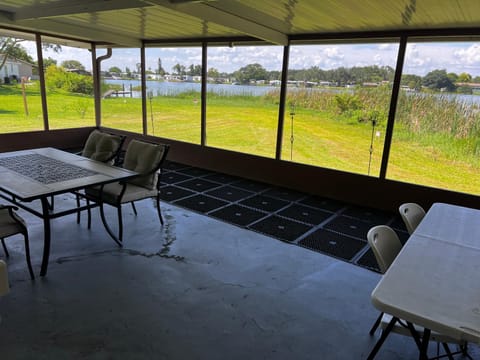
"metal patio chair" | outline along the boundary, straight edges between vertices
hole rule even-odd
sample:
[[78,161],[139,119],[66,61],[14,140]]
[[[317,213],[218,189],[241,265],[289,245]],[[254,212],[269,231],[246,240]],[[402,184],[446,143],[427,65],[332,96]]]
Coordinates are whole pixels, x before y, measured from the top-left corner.
[[2,260],[0,260],[0,297],[5,295],[8,294],[9,290],[9,285],[7,267],[6,263]]
[[28,232],[26,224],[23,218],[16,213],[17,207],[10,205],[0,204],[0,239],[7,259],[10,255],[6,246],[5,242],[5,238],[10,237],[14,235],[21,234],[24,236],[25,251],[26,259],[31,279],[35,278],[31,263],[30,255],[29,242]]
[[[97,129],[94,129],[89,135],[84,145],[83,150],[78,154],[91,159],[113,165],[117,162],[124,142],[126,138],[125,136],[108,133]],[[76,194],[77,207],[80,207],[80,198],[83,196],[79,193]],[[77,223],[80,223],[80,210],[77,213]],[[88,221],[88,228],[91,228],[91,219],[89,216]],[[53,205],[53,198],[52,203]]]
[[[86,198],[99,203],[102,222],[110,236],[121,246],[123,235],[122,205],[126,203],[131,203],[135,214],[137,213],[134,202],[148,198],[155,198],[158,216],[161,224],[163,225],[163,220],[160,205],[160,177],[163,164],[169,150],[169,145],[152,143],[138,140],[132,140],[128,145],[123,164],[123,168],[134,171],[140,174],[133,179],[122,182],[108,184],[103,186],[93,187],[85,189]],[[104,211],[104,204],[108,204],[117,208],[118,222],[118,235],[115,235],[107,223]],[[88,210],[89,222],[92,214]]]

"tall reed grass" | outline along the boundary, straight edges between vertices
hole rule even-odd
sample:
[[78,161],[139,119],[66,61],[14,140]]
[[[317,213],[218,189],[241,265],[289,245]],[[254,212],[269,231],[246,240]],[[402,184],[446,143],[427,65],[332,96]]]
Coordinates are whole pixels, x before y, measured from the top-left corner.
[[[406,139],[414,139],[422,143],[432,143],[441,146],[443,150],[459,155],[468,156],[480,154],[480,103],[453,94],[413,93],[401,91],[399,95],[395,118],[395,132],[394,136]],[[287,104],[302,108],[321,112],[333,116],[340,121],[347,121],[351,123],[368,121],[375,118],[379,126],[386,125],[390,105],[391,93],[391,88],[387,86],[380,86],[375,88],[333,89],[288,89],[287,94]],[[264,98],[269,101],[278,102],[279,96],[279,90],[275,90],[266,94]],[[351,111],[345,111],[348,101],[350,101]]]

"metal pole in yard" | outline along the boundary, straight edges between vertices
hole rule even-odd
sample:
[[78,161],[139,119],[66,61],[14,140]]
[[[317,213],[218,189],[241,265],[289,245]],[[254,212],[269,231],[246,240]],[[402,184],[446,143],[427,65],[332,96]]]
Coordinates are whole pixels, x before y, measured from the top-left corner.
[[294,122],[295,108],[295,104],[291,104],[290,107],[291,125],[291,138],[290,136],[291,149],[290,154],[291,152],[291,162],[293,159],[293,152],[294,134]]
[[371,164],[373,151],[373,144],[374,140],[375,128],[377,121],[375,117],[373,120],[372,118],[372,127],[371,140],[369,152],[369,158],[368,171],[368,175],[370,175]]
[[25,80],[26,80],[24,76],[22,76],[21,81],[22,94],[23,98],[24,107],[25,115],[28,116],[29,114],[27,100],[25,88]]

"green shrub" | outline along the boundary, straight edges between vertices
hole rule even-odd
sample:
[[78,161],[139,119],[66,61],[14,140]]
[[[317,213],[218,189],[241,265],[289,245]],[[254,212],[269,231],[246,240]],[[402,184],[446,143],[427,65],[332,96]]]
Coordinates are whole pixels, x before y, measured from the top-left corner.
[[93,95],[93,77],[86,75],[82,75],[75,73],[71,72],[67,72],[63,67],[57,67],[56,65],[52,65],[47,68],[45,75],[46,83],[47,88],[51,91],[58,89],[68,92],[73,93],[78,93],[82,94]]
[[351,114],[355,111],[361,109],[361,103],[359,98],[354,94],[353,94],[346,92],[342,92],[342,93],[335,95],[335,100],[338,110],[339,114]]

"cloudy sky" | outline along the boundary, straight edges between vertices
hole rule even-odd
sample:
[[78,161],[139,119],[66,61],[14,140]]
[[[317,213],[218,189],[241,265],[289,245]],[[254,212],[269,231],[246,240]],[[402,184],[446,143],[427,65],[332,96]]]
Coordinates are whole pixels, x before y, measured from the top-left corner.
[[[337,68],[341,66],[346,67],[376,65],[381,66],[387,65],[395,67],[395,61],[398,48],[398,44],[369,44],[367,45],[339,45],[291,46],[290,53],[290,68],[295,69],[308,68],[314,65],[326,70]],[[480,76],[480,43],[413,43],[408,45],[404,73],[423,75],[432,70],[442,69],[459,74],[463,72],[469,73],[473,76]],[[281,70],[283,50],[280,46],[248,47],[208,47],[208,68],[214,67],[221,72],[232,72],[247,64],[259,63],[268,70]],[[187,67],[191,64],[201,64],[201,48],[151,48],[146,50],[147,67],[154,71],[157,67],[159,57],[166,72],[171,72],[174,65],[178,63]],[[140,60],[140,53],[138,49],[114,49],[112,58],[102,62],[102,69],[108,70],[111,66],[116,66],[123,70],[127,67],[131,70],[135,69]],[[65,60],[77,60],[84,64],[86,69],[91,69],[91,59],[89,51],[82,49],[70,48],[64,46],[61,53],[56,54],[51,51],[44,52],[44,58],[53,57],[60,63]],[[35,58],[32,44],[23,43],[30,53]],[[105,50],[98,50],[97,55],[105,54]]]

